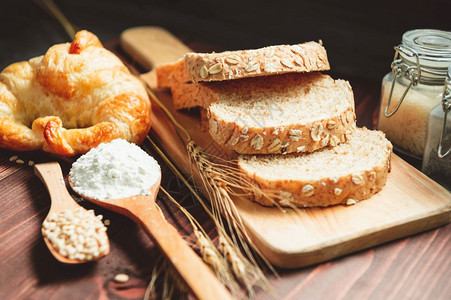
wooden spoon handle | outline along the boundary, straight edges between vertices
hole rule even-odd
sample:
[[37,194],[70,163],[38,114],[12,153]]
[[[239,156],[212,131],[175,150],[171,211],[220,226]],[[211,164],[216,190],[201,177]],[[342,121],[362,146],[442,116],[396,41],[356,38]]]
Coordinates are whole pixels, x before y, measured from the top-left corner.
[[79,207],[73,199],[67,190],[61,168],[58,162],[51,162],[47,163],[36,164],[34,167],[34,172],[37,177],[45,184],[50,195],[51,201],[51,207],[49,213],[57,212],[66,209],[75,209]]
[[129,211],[133,214],[132,218],[134,218],[136,222],[140,224],[147,233],[167,257],[169,262],[173,265],[183,279],[196,297],[201,300],[214,299],[233,299],[228,291],[220,282],[213,273],[194,252],[171,225],[164,219],[153,201],[152,204],[148,203],[145,207],[133,206],[128,206]]

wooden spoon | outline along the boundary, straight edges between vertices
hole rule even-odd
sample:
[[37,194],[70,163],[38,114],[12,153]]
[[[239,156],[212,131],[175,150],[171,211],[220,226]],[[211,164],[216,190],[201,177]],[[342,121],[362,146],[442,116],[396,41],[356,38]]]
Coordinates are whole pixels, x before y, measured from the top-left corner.
[[[213,273],[194,252],[177,232],[166,220],[156,205],[155,201],[161,181],[161,172],[156,182],[151,186],[149,195],[140,195],[123,198],[102,200],[91,198],[78,193],[82,197],[89,201],[105,208],[127,216],[141,226],[149,236],[165,255],[194,294],[199,299],[232,299],[230,294],[227,289],[223,286]],[[74,184],[71,180],[69,175],[69,182],[72,188],[74,188]]]
[[[36,164],[34,167],[34,173],[46,186],[49,192],[51,200],[51,204],[49,212],[46,219],[52,214],[56,214],[64,210],[70,210],[74,211],[81,208],[85,209],[76,203],[69,193],[64,182],[63,175],[60,166],[57,162],[50,162],[48,163]],[[109,243],[108,244],[107,249],[94,259],[88,260],[70,259],[60,254],[53,246],[47,237],[43,237],[48,248],[54,257],[60,262],[68,264],[79,264],[98,259],[108,254],[110,250]],[[108,242],[107,235],[106,238]]]

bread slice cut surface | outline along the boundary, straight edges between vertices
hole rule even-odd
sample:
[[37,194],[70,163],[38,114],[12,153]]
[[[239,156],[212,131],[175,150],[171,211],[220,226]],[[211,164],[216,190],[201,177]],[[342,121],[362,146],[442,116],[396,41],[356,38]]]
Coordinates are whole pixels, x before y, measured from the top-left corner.
[[392,146],[383,133],[362,128],[356,130],[348,141],[335,147],[330,147],[308,154],[274,155],[241,155],[238,159],[238,165],[244,177],[259,186],[260,189],[272,197],[272,199],[261,195],[255,195],[255,201],[265,205],[274,205],[276,202],[283,206],[325,206],[343,203],[353,204],[357,201],[366,199],[380,190],[385,184],[390,167],[390,158]]
[[[311,152],[329,145],[334,146],[346,140],[355,128],[354,100],[352,90],[348,82],[341,80],[334,80],[329,76],[316,72],[301,74],[290,74],[271,76],[235,81],[198,85],[191,87],[199,90],[197,94],[202,100],[203,105],[208,107],[209,125],[209,132],[215,141],[241,154],[255,154]],[[195,97],[194,92],[185,94]],[[173,101],[178,101],[176,96]]]

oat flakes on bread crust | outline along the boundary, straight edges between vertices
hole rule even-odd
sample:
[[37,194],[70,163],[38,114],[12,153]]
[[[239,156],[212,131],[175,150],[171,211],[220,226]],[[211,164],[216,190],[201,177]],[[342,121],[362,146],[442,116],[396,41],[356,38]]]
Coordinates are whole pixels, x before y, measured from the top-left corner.
[[391,143],[387,140],[382,132],[369,130],[365,128],[359,128],[354,133],[351,139],[335,147],[330,147],[307,154],[269,155],[241,155],[238,159],[238,166],[244,177],[259,186],[263,191],[272,196],[272,200],[260,195],[254,195],[254,201],[267,206],[273,206],[275,201],[282,206],[293,206],[304,207],[327,206],[338,204],[352,204],[361,200],[367,199],[382,189],[386,182],[390,166],[390,160],[392,149]]
[[157,79],[157,83],[160,88],[167,88],[177,84],[189,82],[201,82],[220,81],[244,78],[291,73],[321,71],[325,71],[330,69],[326,51],[323,46],[315,42],[305,42],[307,43],[292,45],[279,45],[249,50],[228,51],[217,53],[188,53],[179,61],[168,64],[161,65],[156,67]]
[[41,150],[63,156],[71,156],[86,152],[101,143],[110,141],[119,137],[138,144],[142,142],[150,127],[150,100],[141,82],[133,76],[116,56],[104,48],[95,35],[86,31],[79,31],[71,43],[54,45],[42,56],[10,65],[0,73],[0,147],[16,151]]
[[229,80],[242,78],[298,72],[326,71],[330,68],[327,57],[327,53],[323,46],[315,42],[308,42],[303,44],[291,45],[282,45],[272,46],[251,50],[229,51],[218,53],[210,53],[206,54],[198,53],[189,53],[185,54],[185,68],[192,82],[217,81]]

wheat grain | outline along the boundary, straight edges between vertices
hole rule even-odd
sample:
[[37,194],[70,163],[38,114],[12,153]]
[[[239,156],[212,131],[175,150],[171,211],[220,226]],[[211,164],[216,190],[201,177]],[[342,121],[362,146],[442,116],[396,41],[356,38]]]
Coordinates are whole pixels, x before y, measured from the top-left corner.
[[221,262],[219,257],[211,243],[209,243],[209,242],[203,233],[196,228],[194,228],[194,233],[197,239],[197,243],[196,243],[202,255],[203,260],[214,270],[218,270],[221,268],[220,264]]
[[219,248],[220,250],[227,259],[231,265],[232,267],[233,272],[236,277],[242,280],[246,280],[246,268],[244,263],[237,254],[235,250],[230,244],[224,237],[225,236],[220,236],[219,239]]

